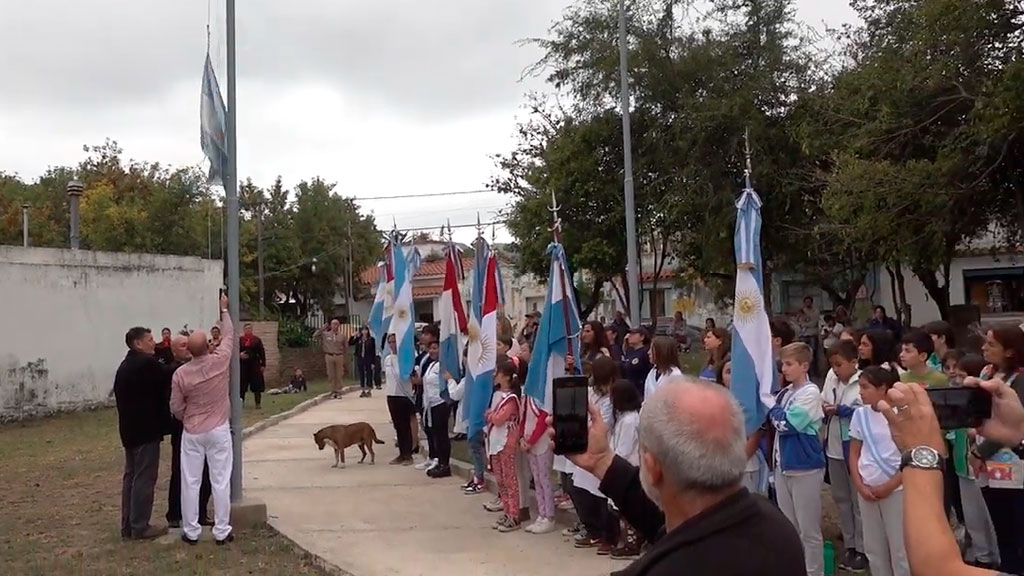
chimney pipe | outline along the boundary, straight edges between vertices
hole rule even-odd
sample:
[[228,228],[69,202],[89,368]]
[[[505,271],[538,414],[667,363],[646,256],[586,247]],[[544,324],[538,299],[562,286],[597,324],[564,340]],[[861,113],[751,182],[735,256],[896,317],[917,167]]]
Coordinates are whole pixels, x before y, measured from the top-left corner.
[[67,184],[66,189],[69,200],[70,216],[70,246],[72,250],[78,250],[80,239],[79,226],[80,222],[79,213],[79,209],[80,197],[82,196],[84,188],[81,182],[73,180]]
[[29,247],[29,204],[25,203],[22,205],[23,227],[23,247]]

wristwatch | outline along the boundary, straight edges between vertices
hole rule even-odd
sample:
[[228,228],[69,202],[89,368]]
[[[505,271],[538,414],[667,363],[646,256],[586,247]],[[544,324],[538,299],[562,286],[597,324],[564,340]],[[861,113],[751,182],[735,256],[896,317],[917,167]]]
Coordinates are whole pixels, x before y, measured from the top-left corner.
[[928,446],[917,446],[903,453],[901,459],[900,470],[909,467],[925,470],[935,470],[942,471],[944,463],[942,456],[937,450]]

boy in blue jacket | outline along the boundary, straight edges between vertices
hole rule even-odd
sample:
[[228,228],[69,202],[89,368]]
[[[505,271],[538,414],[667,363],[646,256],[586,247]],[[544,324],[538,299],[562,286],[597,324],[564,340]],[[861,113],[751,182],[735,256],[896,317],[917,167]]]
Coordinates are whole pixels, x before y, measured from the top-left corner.
[[769,419],[776,432],[774,452],[775,466],[774,475],[776,493],[779,507],[797,530],[803,543],[807,576],[823,576],[823,540],[821,530],[821,493],[826,462],[819,435],[823,419],[822,399],[818,387],[807,378],[813,351],[806,343],[794,342],[782,348],[780,353],[782,375],[788,384],[776,395],[776,404],[769,412]]

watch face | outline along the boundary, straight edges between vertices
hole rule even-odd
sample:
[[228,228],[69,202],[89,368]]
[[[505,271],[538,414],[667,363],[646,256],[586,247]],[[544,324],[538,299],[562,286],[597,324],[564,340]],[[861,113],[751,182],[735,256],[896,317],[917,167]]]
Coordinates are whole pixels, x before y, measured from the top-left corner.
[[930,468],[937,467],[939,463],[939,455],[935,450],[928,447],[917,447],[912,450],[911,454],[911,458],[915,466],[926,468]]

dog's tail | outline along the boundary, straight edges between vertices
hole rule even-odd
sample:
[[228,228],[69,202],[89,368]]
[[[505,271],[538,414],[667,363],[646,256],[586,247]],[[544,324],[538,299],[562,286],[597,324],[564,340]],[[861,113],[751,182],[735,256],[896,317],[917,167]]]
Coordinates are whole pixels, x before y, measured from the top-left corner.
[[371,427],[371,431],[373,438],[373,442],[376,444],[385,444],[385,442],[379,439],[376,434],[375,430]]

